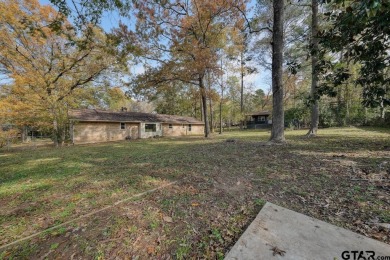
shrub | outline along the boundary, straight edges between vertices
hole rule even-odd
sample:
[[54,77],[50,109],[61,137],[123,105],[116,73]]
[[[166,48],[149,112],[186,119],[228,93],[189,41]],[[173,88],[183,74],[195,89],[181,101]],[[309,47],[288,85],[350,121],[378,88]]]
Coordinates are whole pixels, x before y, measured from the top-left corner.
[[10,142],[12,142],[15,140],[16,140],[18,132],[16,129],[4,129],[0,128],[0,148],[4,147],[5,146]]

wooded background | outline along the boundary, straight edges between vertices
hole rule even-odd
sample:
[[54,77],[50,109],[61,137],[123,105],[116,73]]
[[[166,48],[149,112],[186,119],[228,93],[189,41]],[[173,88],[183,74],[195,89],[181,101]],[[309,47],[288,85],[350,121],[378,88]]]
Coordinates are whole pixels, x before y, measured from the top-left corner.
[[[192,0],[136,1],[116,0],[80,1],[51,0],[51,5],[43,5],[37,0],[2,0],[0,4],[0,133],[1,143],[28,128],[48,134],[58,146],[67,140],[68,110],[76,108],[100,108],[120,111],[120,107],[127,107],[129,111],[152,112],[196,117],[204,121],[206,138],[219,127],[242,126],[246,115],[251,112],[272,111],[272,141],[284,142],[284,127],[298,128],[307,126],[309,136],[316,135],[318,127],[357,125],[390,125],[390,115],[385,111],[389,103],[389,57],[390,3],[385,0],[364,1],[268,0],[249,1],[245,0]],[[104,31],[101,26],[102,16],[111,13],[120,16],[120,23],[110,31]],[[250,76],[260,72],[271,75],[270,82],[262,82],[263,89],[249,80]],[[142,69],[143,73],[130,73],[135,66]]]

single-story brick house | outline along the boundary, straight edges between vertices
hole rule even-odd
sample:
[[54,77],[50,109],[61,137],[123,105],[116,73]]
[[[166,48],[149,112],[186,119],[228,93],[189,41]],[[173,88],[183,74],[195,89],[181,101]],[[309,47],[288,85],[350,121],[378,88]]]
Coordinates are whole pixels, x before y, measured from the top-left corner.
[[122,111],[124,112],[116,112],[92,109],[83,109],[81,110],[74,110],[70,111],[70,133],[71,139],[73,144],[82,143],[103,142],[130,139],[146,138],[160,136],[175,136],[202,135],[204,132],[204,123],[192,117],[148,113],[132,112]]
[[270,112],[266,111],[259,111],[261,112],[256,112],[248,114],[246,116],[245,124],[247,129],[252,129],[263,128],[268,127],[272,125],[272,121],[268,119],[271,114]]

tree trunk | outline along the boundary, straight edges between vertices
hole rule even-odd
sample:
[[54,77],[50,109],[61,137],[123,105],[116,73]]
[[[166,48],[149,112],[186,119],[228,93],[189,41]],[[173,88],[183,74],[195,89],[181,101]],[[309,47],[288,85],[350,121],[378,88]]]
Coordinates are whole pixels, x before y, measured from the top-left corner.
[[364,125],[366,126],[368,123],[368,111],[367,107],[364,107]]
[[203,76],[200,76],[199,79],[199,85],[201,94],[202,106],[203,109],[202,110],[203,120],[205,124],[204,133],[206,138],[209,137],[209,124],[207,110],[207,101],[206,92],[204,84],[204,80]]
[[23,126],[22,129],[22,134],[21,139],[22,137],[22,143],[28,142],[27,141],[28,135],[27,126]]
[[213,133],[214,129],[213,122],[214,124],[213,115],[214,117],[213,112],[212,104],[211,91],[211,85],[210,76],[210,72],[208,72],[208,84],[209,100],[210,116],[210,132]]
[[307,136],[311,137],[317,135],[319,120],[319,103],[317,95],[318,81],[317,62],[318,64],[318,40],[317,36],[318,32],[318,0],[312,0],[312,15],[311,36],[312,40],[311,61],[312,72],[311,93],[311,97],[313,102],[311,112],[311,126]]
[[[222,134],[223,130],[222,121],[222,113],[223,97],[224,92],[223,77],[223,73],[221,73],[221,92],[220,107],[219,106],[220,114],[220,125],[219,134]],[[221,57],[221,71],[223,71],[223,62]]]
[[[219,134],[222,134],[223,129],[222,128],[222,98],[223,100],[222,96],[221,99],[219,106],[220,105],[219,109],[220,111],[219,122],[220,120]],[[223,91],[222,92],[223,94]]]
[[[346,125],[349,126],[350,124],[350,104],[348,98],[346,101]],[[348,89],[348,86],[347,87]]]
[[193,109],[194,117],[197,118],[198,118],[197,109],[197,102],[198,104],[197,99],[196,97],[192,100],[193,102]]
[[[201,121],[205,120],[204,119],[204,115],[203,117],[204,113],[203,104],[204,103],[203,100],[203,92],[202,94],[201,92],[201,96],[199,102],[200,100],[200,111]],[[201,89],[200,89],[202,93],[202,87]]]
[[212,105],[212,101],[211,98],[209,102],[210,108],[210,132],[213,133],[214,131],[214,121],[213,119],[214,115]]
[[349,121],[350,113],[350,95],[349,88],[348,84],[345,84],[345,89],[344,98],[346,111],[345,115],[344,126],[349,126],[349,125],[350,119]]
[[282,78],[283,68],[282,69],[283,61],[283,24],[284,0],[274,0],[273,3],[274,20],[273,25],[273,31],[272,54],[272,79],[273,101],[273,119],[272,126],[271,137],[270,141],[278,143],[285,141],[284,132],[284,121],[283,98],[283,82]]
[[66,128],[64,125],[61,130],[61,135],[60,139],[61,143],[61,146],[64,146],[65,145],[66,135]]
[[383,122],[384,122],[385,118],[385,112],[384,99],[385,98],[381,97],[380,108],[380,117]]
[[59,145],[59,139],[58,124],[57,119],[53,119],[53,140],[55,147],[58,147]]
[[342,97],[342,89],[339,85],[337,88],[337,101],[336,118],[338,126],[343,126],[344,118],[342,118],[341,113],[340,111],[343,106]]
[[[243,53],[242,50],[240,54],[241,64],[241,80],[240,103],[240,108],[241,116],[243,115],[244,109],[244,68]],[[240,122],[240,128],[242,131],[243,127],[243,119],[241,119]]]

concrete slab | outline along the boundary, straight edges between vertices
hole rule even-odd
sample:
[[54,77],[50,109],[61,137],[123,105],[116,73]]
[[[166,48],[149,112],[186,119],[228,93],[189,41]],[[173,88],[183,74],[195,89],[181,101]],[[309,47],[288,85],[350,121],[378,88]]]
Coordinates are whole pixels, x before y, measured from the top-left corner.
[[[372,253],[365,251],[374,251],[376,260],[378,256],[390,256],[390,245],[366,237],[347,230],[307,216],[278,206],[271,203],[266,203],[256,218],[250,225],[225,258],[229,260],[238,259],[243,259],[247,260],[254,259],[260,260],[279,259],[287,260],[306,259],[327,259],[331,260],[338,259],[367,259]],[[358,258],[360,255],[367,258]],[[343,254],[344,251],[350,251],[345,253]]]

